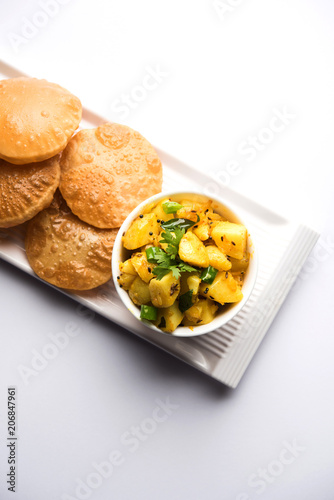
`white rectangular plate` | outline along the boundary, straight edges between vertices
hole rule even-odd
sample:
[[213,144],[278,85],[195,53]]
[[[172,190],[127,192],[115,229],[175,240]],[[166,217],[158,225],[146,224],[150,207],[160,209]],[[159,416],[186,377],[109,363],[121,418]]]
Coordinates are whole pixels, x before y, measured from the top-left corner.
[[[156,148],[163,164],[164,174],[163,190],[199,190],[208,195],[211,189],[230,205],[241,217],[246,219],[259,259],[259,270],[256,284],[250,298],[238,315],[225,326],[205,335],[191,338],[180,338],[154,332],[136,320],[122,304],[114,288],[112,281],[94,290],[77,294],[60,291],[109,319],[232,388],[236,387],[289,291],[319,235],[308,227],[287,220],[238,193],[214,181],[208,176],[188,166],[164,152]],[[19,227],[0,231],[0,257],[26,272],[35,276],[27,260],[23,244],[24,227]],[[95,127],[108,121],[84,108],[81,128],[90,128]],[[20,72],[0,61],[0,79],[24,75]]]

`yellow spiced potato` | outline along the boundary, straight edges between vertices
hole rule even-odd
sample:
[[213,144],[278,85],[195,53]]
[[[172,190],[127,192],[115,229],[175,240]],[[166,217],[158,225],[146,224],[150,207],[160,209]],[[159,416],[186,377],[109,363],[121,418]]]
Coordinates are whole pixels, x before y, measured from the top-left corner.
[[161,307],[163,308],[171,306],[175,301],[178,295],[180,288],[180,279],[176,279],[170,271],[169,273],[160,280],[156,278],[152,279],[149,284],[149,288],[151,299],[152,304],[156,307]]
[[182,237],[182,238],[179,244],[179,255],[181,259],[185,262],[189,263],[190,265],[204,268],[209,266],[209,258],[207,254],[205,246],[195,234],[189,231]]
[[242,225],[233,223],[226,221],[221,221],[216,223],[216,224],[212,231],[212,237],[218,248],[220,248],[227,255],[232,257],[236,259],[242,259],[243,256],[246,250],[247,242],[247,232],[246,228]]
[[211,205],[211,201],[208,201],[204,203],[198,202],[191,200],[183,199],[180,203],[182,207],[182,208],[177,211],[177,217],[181,217],[180,216],[182,209],[185,209],[191,211],[191,210],[195,212],[195,213],[199,213],[204,212],[210,209]]
[[226,271],[231,269],[232,265],[230,261],[227,257],[218,247],[213,245],[210,245],[206,247],[206,249],[209,259],[209,264],[213,267],[220,271]]
[[120,263],[120,269],[121,273],[122,273],[130,274],[136,276],[137,274],[137,273],[132,263],[131,259],[129,259],[122,263]]
[[129,295],[133,302],[137,305],[147,304],[151,299],[149,287],[147,283],[145,283],[139,276],[134,279],[134,280],[131,285],[129,291]]
[[156,324],[161,329],[166,332],[171,333],[179,326],[182,321],[184,317],[184,313],[181,312],[176,301],[175,303],[169,307],[165,308],[159,308]]
[[205,325],[213,321],[217,314],[230,304],[238,302],[243,298],[242,289],[245,274],[249,264],[249,253],[247,249],[247,230],[243,225],[226,220],[223,215],[214,210],[212,201],[198,202],[184,199],[179,202],[171,198],[165,198],[148,206],[134,221],[123,236],[122,242],[127,257],[119,266],[120,274],[117,278],[119,285],[128,292],[133,303],[140,308],[140,318],[144,321],[148,321],[164,332],[171,333],[181,326],[193,329],[200,325]]
[[190,207],[184,207],[178,211],[177,216],[180,218],[184,218],[191,221],[196,222],[197,220],[197,215],[196,210],[194,210]]
[[201,278],[195,273],[183,272],[185,273],[181,273],[180,284],[180,296],[187,293],[191,291],[191,296],[193,304],[197,299],[197,297],[199,290],[199,286],[201,282]]
[[245,252],[245,253],[242,258],[243,259],[237,259],[230,257],[231,267],[231,272],[242,273],[246,272],[247,269],[249,264],[249,257],[250,259],[249,253]]
[[173,214],[166,214],[163,209],[163,203],[165,203],[169,201],[169,199],[167,198],[162,200],[157,204],[157,205],[153,207],[152,212],[153,213],[156,215],[157,219],[161,221],[162,220],[164,221],[169,220],[173,218]]
[[185,312],[187,326],[196,326],[200,324],[205,324],[210,323],[214,319],[216,311],[218,310],[218,306],[213,300],[200,298],[196,304],[195,304]]
[[239,302],[243,296],[240,287],[237,282],[233,277],[231,273],[227,272],[218,272],[212,284],[202,283],[200,286],[200,294],[207,296],[211,299],[223,305],[227,303]]
[[152,271],[155,265],[153,264],[149,264],[147,260],[146,253],[147,252],[138,252],[133,255],[131,259],[131,262],[135,271],[140,277],[144,282],[149,283],[149,282],[153,277],[154,279],[154,273],[153,275]]
[[210,223],[204,220],[202,220],[194,226],[193,227],[193,232],[201,241],[205,241],[209,239],[211,232]]
[[120,286],[120,287],[127,291],[130,289],[131,285],[136,278],[136,275],[129,274],[125,273],[120,273],[120,275],[118,277],[118,282]]
[[199,288],[201,281],[200,277],[196,275],[192,275],[187,278],[187,283],[188,289],[192,291],[193,295],[193,297],[198,294]]
[[123,244],[126,249],[133,250],[137,249],[154,241],[154,236],[158,236],[160,228],[157,219],[156,215],[153,213],[149,213],[138,217],[133,223],[126,233],[123,238]]

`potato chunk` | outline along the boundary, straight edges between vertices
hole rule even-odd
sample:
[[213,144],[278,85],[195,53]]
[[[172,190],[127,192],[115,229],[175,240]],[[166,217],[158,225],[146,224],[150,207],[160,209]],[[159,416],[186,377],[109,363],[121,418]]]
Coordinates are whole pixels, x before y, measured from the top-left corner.
[[199,286],[201,282],[201,278],[196,275],[190,275],[187,279],[187,281],[188,289],[193,291],[193,297],[197,295],[199,290]]
[[202,241],[203,241],[207,240],[210,236],[210,232],[211,232],[209,223],[205,221],[201,221],[193,227],[193,233]]
[[231,262],[227,259],[226,255],[217,247],[213,245],[211,245],[206,247],[207,255],[208,253],[209,261],[210,265],[219,271],[225,271],[230,270],[232,266]]
[[151,300],[149,288],[147,283],[145,283],[139,276],[134,279],[134,280],[130,287],[129,291],[129,295],[132,301],[137,305],[147,304]]
[[157,219],[165,221],[172,219],[175,216],[172,214],[166,214],[163,208],[162,204],[171,200],[169,198],[165,198],[158,203],[155,208],[153,208],[152,212],[156,214],[157,218]]
[[205,212],[205,211],[210,209],[211,205],[211,201],[203,202],[197,202],[192,200],[182,199],[180,203],[182,206],[189,210],[193,210],[197,212]]
[[242,259],[243,256],[246,250],[247,242],[247,229],[242,225],[229,222],[225,221],[220,221],[215,224],[212,230],[211,234],[216,244],[222,251],[228,255],[237,259]]
[[147,283],[153,278],[154,278],[152,271],[156,264],[152,264],[148,263],[147,259],[146,254],[145,252],[139,252],[134,254],[131,258],[131,261],[133,266],[135,270],[143,281]]
[[189,291],[189,289],[187,281],[188,277],[192,274],[189,272],[183,272],[182,274],[181,272],[180,283],[180,295],[181,295]]
[[123,237],[123,246],[127,249],[132,250],[137,249],[143,246],[154,242],[154,238],[158,236],[160,227],[157,221],[157,216],[153,213],[149,213],[135,219]]
[[120,271],[123,273],[130,274],[136,276],[137,276],[137,273],[131,261],[131,259],[129,259],[125,261],[120,263]]
[[187,310],[185,312],[185,318],[193,324],[196,325],[200,323],[201,321],[201,316],[203,307],[203,303],[206,299],[200,299],[199,301]]
[[125,273],[121,273],[118,280],[120,287],[127,291],[130,289],[131,285],[136,278],[136,275],[129,274]]
[[191,289],[193,292],[193,296],[197,295],[198,293],[199,285],[201,281],[196,272],[182,272],[181,274],[180,283],[181,287],[180,288],[180,295],[181,295],[187,292]]
[[179,255],[181,259],[185,262],[189,263],[190,265],[204,268],[209,266],[209,258],[207,254],[206,249],[204,245],[201,241],[195,234],[190,231],[188,231],[181,239],[179,246]]
[[160,280],[154,278],[150,281],[149,286],[150,295],[152,303],[155,307],[162,308],[166,308],[172,305],[175,301],[178,295],[180,288],[180,279],[176,279],[170,271]]
[[199,290],[200,294],[213,300],[223,305],[227,303],[239,302],[243,297],[243,295],[237,282],[233,277],[231,273],[227,272],[218,272],[215,279],[211,285],[206,283],[201,283]]
[[231,272],[245,272],[247,269],[249,264],[249,260],[250,256],[248,252],[247,252],[243,255],[242,259],[235,259],[231,257]]
[[214,319],[216,311],[217,311],[218,307],[212,300],[208,299],[199,299],[197,303],[196,303],[190,308],[185,312],[185,316],[188,321],[193,325],[197,325],[210,323]]
[[191,207],[183,207],[177,211],[177,217],[187,219],[192,221],[195,222],[198,220],[196,210],[192,210]]
[[178,327],[182,321],[184,317],[184,313],[181,312],[178,307],[178,303],[174,301],[174,304],[169,307],[159,309],[158,314],[156,325],[164,331],[170,333],[174,331]]
[[223,217],[219,214],[215,212],[209,211],[205,213],[206,219],[211,222],[214,221],[219,221],[223,220]]

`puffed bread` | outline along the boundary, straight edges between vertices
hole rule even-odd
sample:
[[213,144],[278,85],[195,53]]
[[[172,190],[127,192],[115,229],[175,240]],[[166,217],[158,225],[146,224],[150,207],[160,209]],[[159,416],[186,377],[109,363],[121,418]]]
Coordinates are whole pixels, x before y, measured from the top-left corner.
[[55,192],[59,184],[60,176],[59,154],[49,159],[41,162],[24,165],[13,165],[0,158],[0,227],[5,228],[11,227],[22,223],[30,219],[50,204],[53,198]]
[[31,267],[39,277],[55,286],[62,288],[76,290],[88,290],[103,284],[111,278],[111,260],[112,250],[117,231],[112,229],[106,230],[96,228],[82,221],[72,213],[61,196],[58,190],[49,208],[41,212],[29,222],[25,240],[26,253]]
[[151,144],[139,133],[126,126],[113,123],[107,123],[95,129],[81,130],[70,141],[62,155],[61,162],[61,173],[60,190],[71,210],[82,220],[100,228],[115,228],[120,226],[128,214],[140,203],[149,197],[161,191],[162,183],[162,167],[160,159]]
[[64,149],[73,133],[78,127],[82,114],[82,106],[80,100],[68,91],[56,84],[34,78],[19,77],[0,81],[0,158],[14,164],[24,164],[43,161],[59,153]]

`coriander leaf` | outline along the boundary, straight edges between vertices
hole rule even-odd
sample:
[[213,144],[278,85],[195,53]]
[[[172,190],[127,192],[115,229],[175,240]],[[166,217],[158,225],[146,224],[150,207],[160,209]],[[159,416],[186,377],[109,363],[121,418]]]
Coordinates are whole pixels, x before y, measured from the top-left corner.
[[178,264],[178,266],[181,272],[191,272],[196,271],[198,270],[183,261],[180,261]]
[[177,255],[178,251],[179,244],[181,240],[181,239],[185,233],[185,230],[177,227],[172,231],[166,230],[161,234],[163,238],[159,242],[167,244],[166,253],[171,256],[171,258],[175,259]]
[[176,240],[175,244],[178,246],[179,245],[181,240],[185,233],[185,229],[179,228],[177,226],[173,232],[173,233],[175,236],[175,240]]
[[168,266],[172,265],[171,258],[166,252],[162,251],[162,253],[158,255],[157,256],[156,263],[162,267],[170,267]]
[[151,247],[146,250],[146,254],[149,261],[157,264],[152,271],[158,281],[160,280],[171,271],[175,279],[180,278],[182,272],[192,272],[198,270],[181,260],[178,255],[179,245],[181,240],[185,233],[185,228],[176,227],[171,230],[166,229],[161,234],[162,238],[160,242],[167,245],[166,250],[156,247]]
[[148,262],[153,263],[157,263],[157,261],[158,257],[165,253],[164,252],[161,248],[154,246],[153,246],[146,249],[146,255]]
[[181,273],[177,265],[172,265],[174,266],[170,266],[170,270],[171,270],[174,277],[174,278],[178,279],[181,275]]
[[160,280],[166,275],[170,272],[170,269],[165,267],[160,266],[156,266],[152,271],[154,275],[155,275],[157,280]]

